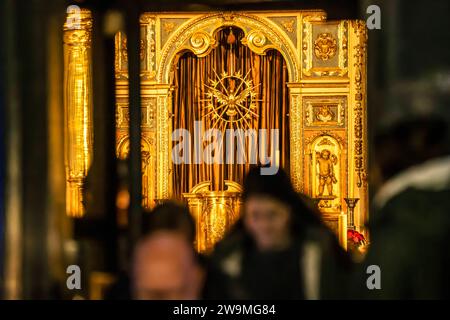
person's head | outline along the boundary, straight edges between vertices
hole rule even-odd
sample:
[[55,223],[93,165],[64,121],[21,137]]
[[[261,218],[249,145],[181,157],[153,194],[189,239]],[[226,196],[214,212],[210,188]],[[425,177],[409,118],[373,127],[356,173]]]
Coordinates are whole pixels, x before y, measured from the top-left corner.
[[244,208],[243,223],[244,227],[260,250],[274,250],[283,248],[289,245],[293,235],[298,235],[301,229],[311,222],[318,223],[318,219],[311,210],[305,204],[298,194],[294,190],[289,178],[284,171],[280,169],[275,175],[261,175],[259,166],[250,170],[244,182]]
[[194,243],[196,231],[195,222],[190,212],[188,207],[184,204],[171,201],[167,201],[158,205],[154,209],[149,212],[144,212],[143,227],[143,234],[149,234],[160,230],[171,231],[182,234],[190,243]]
[[140,240],[135,249],[133,260],[132,278],[133,286],[133,295],[135,299],[146,299],[150,300],[161,299],[175,300],[186,299],[199,299],[203,281],[203,271],[199,264],[191,244],[186,239],[184,235],[173,231],[161,230],[151,233]]

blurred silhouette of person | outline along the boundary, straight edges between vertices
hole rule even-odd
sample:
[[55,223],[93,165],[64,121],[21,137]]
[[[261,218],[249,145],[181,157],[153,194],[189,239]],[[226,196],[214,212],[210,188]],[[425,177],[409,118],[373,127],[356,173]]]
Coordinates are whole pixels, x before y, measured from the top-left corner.
[[183,300],[187,299],[191,300],[200,298],[201,290],[203,282],[203,271],[196,257],[191,243],[181,234],[173,231],[161,230],[152,233],[142,239],[136,247],[132,270],[133,296],[136,299],[149,299],[153,300],[158,299]]
[[[385,181],[374,197],[369,227],[371,238],[371,245],[365,261],[359,270],[361,278],[355,282],[361,285],[358,297],[389,299],[419,299],[450,298],[450,253],[449,249],[450,243],[450,159],[447,138],[447,124],[439,118],[430,117],[412,119],[398,124],[377,138],[375,153],[381,174]],[[380,279],[381,289],[368,291],[366,281],[366,268],[370,265],[380,266],[381,275]]]
[[[148,279],[154,279],[157,274],[162,270],[158,265],[165,265],[169,267],[167,272],[158,277],[158,281],[165,277],[169,278],[169,270],[178,281],[185,280],[182,275],[176,272],[182,266],[186,266],[192,269],[197,276],[198,281],[201,281],[202,260],[195,252],[193,248],[193,243],[196,231],[194,219],[191,215],[187,206],[173,201],[167,201],[156,206],[152,211],[143,213],[142,234],[141,240],[137,246],[134,253],[132,270],[133,276],[126,273],[120,275],[118,280],[109,291],[106,298],[111,300],[138,298],[171,298],[175,296],[182,300],[183,297],[179,296],[181,289],[177,292],[170,291],[168,286],[165,291],[161,283],[154,283],[155,287],[148,283]],[[157,244],[161,244],[161,248],[155,250],[154,254],[147,254],[146,251],[154,248]],[[177,256],[163,253],[167,250],[177,252]],[[134,285],[144,279],[139,289]],[[167,286],[175,284],[168,282],[176,280],[167,279]],[[130,276],[135,280],[131,281]],[[189,260],[193,257],[194,261]]]
[[342,250],[333,234],[322,223],[312,204],[306,198],[296,193],[286,173],[281,169],[274,175],[260,175],[260,167],[252,167],[245,180],[243,198],[244,202],[243,215],[228,235],[216,245],[209,262],[204,297],[208,299],[312,299],[345,298],[346,294],[345,285],[351,263],[346,253]]

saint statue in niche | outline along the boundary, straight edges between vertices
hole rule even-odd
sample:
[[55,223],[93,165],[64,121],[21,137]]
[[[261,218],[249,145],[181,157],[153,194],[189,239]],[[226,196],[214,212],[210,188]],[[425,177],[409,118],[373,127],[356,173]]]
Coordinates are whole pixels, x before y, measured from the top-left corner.
[[326,186],[328,192],[328,196],[333,196],[333,184],[337,184],[337,180],[334,173],[334,166],[337,162],[337,157],[333,154],[327,149],[324,149],[320,152],[316,152],[316,161],[318,168],[318,180],[319,178],[318,195],[323,197],[324,190]]

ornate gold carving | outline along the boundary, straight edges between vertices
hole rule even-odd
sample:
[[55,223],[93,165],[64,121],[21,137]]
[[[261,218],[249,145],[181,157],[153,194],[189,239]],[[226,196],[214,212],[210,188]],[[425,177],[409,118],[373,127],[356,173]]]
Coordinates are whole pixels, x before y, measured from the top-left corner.
[[256,47],[260,48],[264,46],[266,44],[267,40],[265,36],[262,32],[256,30],[252,30],[254,31],[249,32],[247,36],[248,43],[250,46],[250,44]]
[[141,75],[143,80],[153,80],[156,75],[156,34],[155,30],[156,22],[156,17],[152,15],[143,14],[140,19],[141,29],[141,38],[140,42],[141,48],[141,54],[140,54],[142,62],[141,65],[142,70]]
[[251,79],[249,77],[250,71],[244,76],[239,71],[231,74],[224,72],[220,76],[215,73],[215,79],[209,79],[210,85],[204,85],[207,90],[206,96],[209,101],[206,107],[207,113],[203,116],[211,119],[211,128],[219,128],[224,130],[228,127],[233,130],[235,124],[236,128],[251,128],[250,121],[252,117],[258,117],[256,111],[257,107],[255,103],[257,94],[255,89],[259,84],[254,86]]
[[346,21],[342,21],[339,25],[338,29],[339,49],[339,66],[342,70],[341,69],[340,75],[343,76],[347,74],[348,70],[348,63],[347,59],[348,51],[348,40],[347,36],[348,30],[348,22]]
[[311,75],[310,69],[311,70],[312,68],[312,47],[309,43],[312,36],[312,24],[308,21],[306,20],[303,25],[303,42],[302,46],[303,56],[303,73],[307,75]]
[[313,141],[317,139],[319,137],[330,137],[334,140],[340,145],[344,147],[348,146],[347,145],[347,141],[341,137],[335,132],[330,130],[316,131],[314,129],[314,133],[303,139],[305,144],[307,145],[311,145]]
[[[280,33],[278,28],[274,28],[269,19],[253,14],[240,12],[236,13],[214,13],[197,16],[192,19],[175,30],[162,49],[157,76],[158,83],[167,83],[169,78],[171,67],[177,53],[184,49],[192,49],[192,43],[186,44],[196,32],[206,32],[213,39],[212,34],[221,27],[226,26],[235,26],[243,29],[246,35],[244,42],[248,43],[250,48],[258,54],[262,54],[269,49],[277,49],[282,53],[286,60],[289,71],[289,77],[290,81],[298,81],[298,57],[295,53],[292,43]],[[247,30],[254,30],[255,32],[249,40]],[[260,46],[264,41],[264,47]],[[201,45],[204,42],[200,41]]]
[[299,95],[300,87],[297,85],[289,84],[290,104],[289,118],[290,132],[290,156],[291,166],[290,170],[291,174],[291,180],[295,189],[300,192],[304,192],[304,186],[302,177],[303,167],[303,144],[301,135],[303,131],[302,124],[302,117],[301,96]]
[[164,22],[163,27],[166,33],[167,32],[169,34],[173,32],[176,26],[176,24],[172,22]]
[[115,78],[119,80],[124,80],[128,79],[128,64],[127,47],[127,43],[125,35],[121,32],[117,32],[115,36]]
[[291,13],[281,14],[274,16],[269,16],[268,19],[274,22],[280,30],[280,32],[285,34],[284,36],[290,39],[295,48],[297,49],[298,43],[298,26],[299,16]]
[[316,127],[332,126],[336,126],[341,127],[345,125],[345,106],[343,100],[332,101],[336,99],[317,99],[317,103],[315,100],[307,101],[305,109],[305,124],[307,127],[318,126]]
[[155,98],[151,98],[149,99],[143,99],[142,104],[142,108],[141,125],[143,129],[148,130],[154,130],[155,128],[155,122],[156,104],[156,100]]
[[171,143],[170,138],[171,134],[170,113],[170,106],[169,86],[164,88],[167,93],[157,97],[157,129],[158,133],[157,148],[157,155],[158,159],[157,172],[158,182],[157,197],[159,199],[166,199],[170,198],[169,180],[170,178],[170,149]]
[[291,19],[289,20],[285,20],[281,22],[282,26],[286,29],[286,31],[291,33],[295,32],[294,27],[294,25],[296,21],[295,19]]
[[202,182],[192,188],[189,193],[184,193],[183,196],[188,202],[191,211],[196,221],[197,229],[195,244],[197,251],[205,253],[211,250],[218,241],[222,239],[226,232],[238,220],[240,209],[242,205],[240,197],[243,190],[241,186],[236,182],[225,180],[226,191],[210,191],[211,185],[211,181]]
[[332,33],[320,33],[314,42],[314,52],[316,57],[322,60],[328,60],[333,57],[336,53],[337,48],[337,44],[336,39],[335,40],[331,34]]
[[68,13],[66,22],[64,26],[64,86],[65,138],[66,190],[66,214],[72,217],[82,217],[85,212],[83,205],[83,183],[91,164],[93,153],[93,133],[91,59],[91,44],[92,20],[90,11],[85,9],[74,11]]
[[190,44],[194,53],[199,56],[206,56],[212,49],[216,44],[216,40],[209,35],[208,33],[201,31],[199,31],[192,35],[190,39]]
[[316,22],[325,21],[327,18],[326,13],[323,11],[316,11],[310,12],[304,11],[303,17],[303,21],[308,22]]
[[322,105],[317,112],[316,111],[315,117],[319,122],[323,122],[326,123],[331,121],[335,119],[335,113],[331,110],[330,106],[326,105]]
[[[347,48],[348,44],[347,37],[347,21],[342,21],[338,23],[334,22],[317,24],[317,25],[308,21],[304,21],[303,26],[303,42],[302,46],[303,56],[303,74],[307,76],[319,77],[330,76],[328,77],[338,76],[342,77],[346,75],[348,71],[347,54]],[[319,31],[314,42],[312,41],[313,33]],[[313,60],[313,51],[315,56],[318,60]],[[338,52],[338,59],[334,58]]]
[[354,57],[355,59],[354,64],[355,70],[354,83],[355,92],[354,123],[354,152],[355,170],[357,174],[357,185],[360,189],[366,178],[364,152],[363,120],[364,114],[363,105],[364,101],[363,82],[363,75],[365,64],[365,57],[367,33],[366,28],[364,23],[360,21],[356,21],[354,24],[355,32],[359,41],[354,47]]
[[130,122],[129,115],[129,107],[128,103],[123,103],[117,102],[116,105],[116,127],[119,128],[128,129],[129,127],[129,120]]
[[[120,32],[116,34],[115,48],[116,84],[116,156],[120,159],[124,159],[128,158],[129,152],[129,127],[130,123],[129,114],[128,68],[127,60],[121,60],[122,56],[127,56],[126,43],[126,37]],[[141,131],[142,181],[142,205],[146,208],[150,208],[154,205],[155,193],[155,180],[156,148],[154,139],[156,98],[141,97]],[[145,57],[144,41],[141,39],[140,43],[141,47],[141,60]]]

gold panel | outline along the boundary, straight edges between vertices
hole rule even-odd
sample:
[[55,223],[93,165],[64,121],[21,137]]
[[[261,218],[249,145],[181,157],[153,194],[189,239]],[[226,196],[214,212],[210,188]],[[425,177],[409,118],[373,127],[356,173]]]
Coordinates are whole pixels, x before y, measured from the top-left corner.
[[306,127],[314,127],[318,128],[325,127],[343,127],[346,125],[345,118],[345,114],[347,109],[346,96],[320,97],[304,97],[303,103],[305,124]]
[[291,15],[287,14],[289,15],[281,15],[277,16],[269,17],[268,18],[277,24],[280,28],[284,30],[289,38],[292,42],[295,47],[297,48],[298,44],[297,45],[298,37],[298,26],[297,26],[299,18],[299,15]]
[[304,77],[342,77],[347,75],[348,69],[348,21],[345,20],[341,21],[326,22],[322,21],[318,22],[304,21],[303,28],[303,73]]

